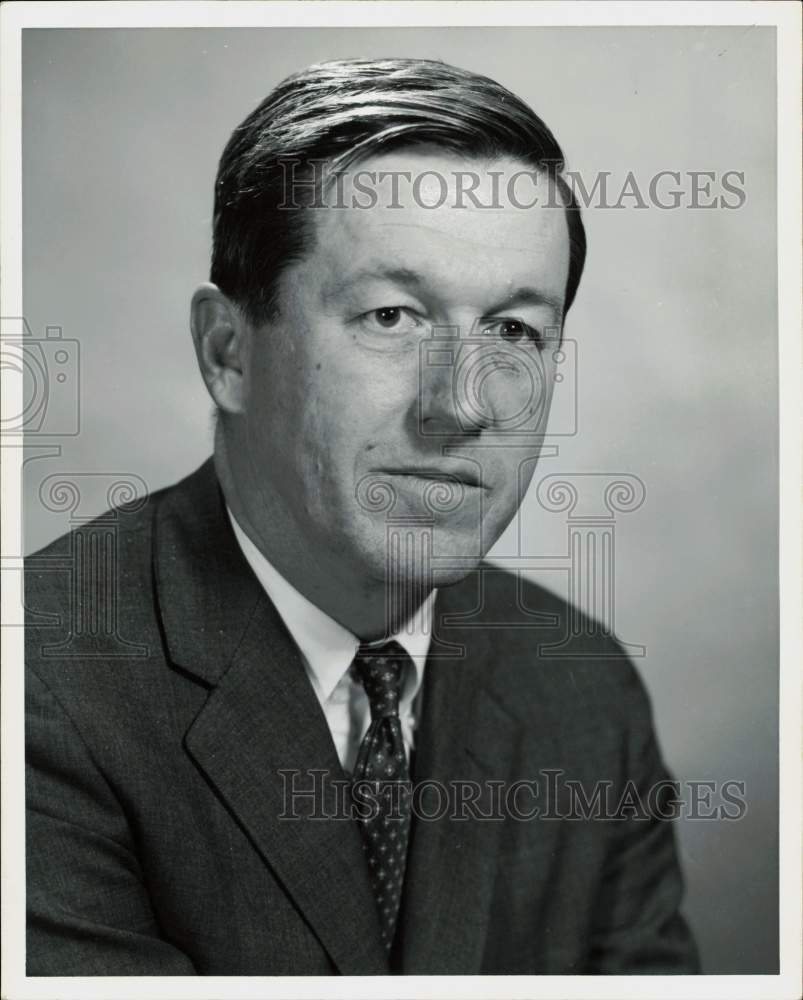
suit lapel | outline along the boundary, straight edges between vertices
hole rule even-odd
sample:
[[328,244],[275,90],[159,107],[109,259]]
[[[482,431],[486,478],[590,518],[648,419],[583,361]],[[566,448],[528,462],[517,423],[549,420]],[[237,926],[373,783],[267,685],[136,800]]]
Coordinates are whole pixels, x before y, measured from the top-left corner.
[[276,611],[242,557],[230,527],[210,462],[168,495],[157,513],[156,547],[157,587],[166,640],[173,662],[211,688],[208,699],[185,736],[188,753],[214,787],[294,901],[341,974],[382,974],[388,971],[358,829],[348,818],[306,819],[312,799],[291,794],[293,788],[308,789],[318,782],[315,805],[325,817],[343,816],[336,783],[345,779],[322,711],[304,671],[300,656]]
[[[514,821],[504,799],[514,780],[524,777],[537,783],[539,796],[544,794],[542,769],[566,758],[560,743],[560,709],[555,707],[548,684],[543,684],[540,697],[528,709],[526,729],[515,711],[516,692],[509,688],[518,671],[497,662],[499,656],[516,655],[513,643],[499,641],[503,634],[492,626],[481,627],[483,605],[468,582],[440,592],[435,611],[436,633],[425,673],[421,725],[417,743],[414,776],[419,796],[405,883],[400,936],[393,964],[406,974],[480,974],[487,940],[506,931],[488,926],[504,827]],[[544,885],[560,838],[559,823],[538,823],[537,837],[530,837],[528,882],[533,886]],[[479,790],[479,798],[463,812],[453,807],[459,786]],[[423,792],[431,781],[447,793],[451,811],[434,821],[420,817],[439,815],[439,791]],[[525,649],[532,681],[539,680],[535,643]],[[533,808],[526,796],[518,805],[523,809]],[[482,571],[473,577],[475,585],[482,586]],[[537,909],[541,900],[533,897],[532,906]]]

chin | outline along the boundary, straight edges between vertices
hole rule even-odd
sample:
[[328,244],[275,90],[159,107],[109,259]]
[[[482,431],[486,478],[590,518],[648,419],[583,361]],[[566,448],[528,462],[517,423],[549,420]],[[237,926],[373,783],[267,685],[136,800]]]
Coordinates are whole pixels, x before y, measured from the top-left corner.
[[467,518],[451,523],[417,523],[412,519],[401,519],[396,523],[383,517],[374,519],[368,530],[351,532],[351,547],[362,575],[384,586],[391,581],[402,587],[410,586],[426,588],[448,586],[462,580],[476,568],[499,533],[485,522],[480,530],[479,519]]
[[[480,562],[479,558],[473,559],[461,559],[459,564],[445,559],[428,568],[416,564],[402,563],[394,565],[392,569],[394,586],[400,591],[407,591],[411,596],[417,593],[421,594],[421,601],[432,589],[451,586],[458,583],[472,573]],[[386,574],[387,566],[373,568],[372,576],[377,583],[385,587],[389,581]]]
[[389,532],[382,558],[382,575],[385,580],[389,575],[401,583],[433,587],[447,586],[458,582],[474,571],[484,556],[487,546],[482,546],[477,532],[457,532],[429,527],[412,529],[405,525],[402,531]]

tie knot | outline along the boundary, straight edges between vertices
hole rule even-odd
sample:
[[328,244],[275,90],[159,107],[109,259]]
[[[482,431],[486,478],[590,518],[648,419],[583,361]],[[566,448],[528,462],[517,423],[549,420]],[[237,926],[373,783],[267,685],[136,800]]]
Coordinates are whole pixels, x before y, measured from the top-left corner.
[[355,656],[354,665],[369,700],[372,720],[390,716],[398,716],[399,701],[402,680],[403,668],[409,657],[405,650],[394,640],[379,646],[360,645]]

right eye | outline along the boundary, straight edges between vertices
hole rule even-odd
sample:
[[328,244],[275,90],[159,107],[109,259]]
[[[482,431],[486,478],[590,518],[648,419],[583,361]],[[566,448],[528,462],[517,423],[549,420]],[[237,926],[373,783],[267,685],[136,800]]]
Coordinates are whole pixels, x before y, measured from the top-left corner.
[[398,306],[385,306],[363,314],[360,318],[361,323],[371,332],[407,333],[422,326],[421,320],[416,317],[411,311],[404,307]]
[[542,335],[538,330],[518,319],[501,319],[490,322],[483,330],[483,334],[490,335],[495,329],[502,339],[508,342],[513,343],[524,341],[540,345],[542,341]]

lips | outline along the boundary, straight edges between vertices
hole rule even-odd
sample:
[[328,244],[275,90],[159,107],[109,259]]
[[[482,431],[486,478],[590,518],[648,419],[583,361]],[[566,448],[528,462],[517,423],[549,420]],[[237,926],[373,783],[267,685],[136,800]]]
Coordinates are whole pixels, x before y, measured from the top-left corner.
[[441,466],[434,467],[428,466],[408,466],[378,470],[380,474],[429,480],[435,482],[453,483],[456,481],[468,486],[478,487],[482,485],[476,469],[471,466],[461,465],[448,466]]

